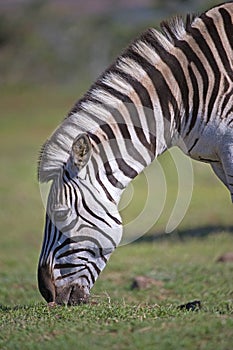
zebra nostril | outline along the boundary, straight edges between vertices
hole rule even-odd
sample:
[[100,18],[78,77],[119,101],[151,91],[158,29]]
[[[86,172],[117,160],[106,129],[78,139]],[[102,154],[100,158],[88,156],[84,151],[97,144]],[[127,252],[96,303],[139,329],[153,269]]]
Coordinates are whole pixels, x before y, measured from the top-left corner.
[[47,265],[43,265],[38,267],[38,285],[40,292],[44,298],[48,303],[55,301],[55,287],[53,281],[52,283],[52,279],[49,267]]

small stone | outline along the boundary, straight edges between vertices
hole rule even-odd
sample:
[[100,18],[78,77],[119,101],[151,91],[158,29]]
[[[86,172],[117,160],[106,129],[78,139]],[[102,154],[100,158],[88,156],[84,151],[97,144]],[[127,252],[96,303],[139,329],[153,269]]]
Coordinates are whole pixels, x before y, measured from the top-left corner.
[[233,252],[228,252],[220,256],[217,260],[217,262],[233,262]]
[[153,286],[163,287],[163,282],[159,280],[156,280],[152,278],[145,276],[138,276],[136,277],[135,277],[132,283],[131,288],[132,289],[136,289],[141,290],[149,288]]
[[185,304],[183,304],[179,306],[178,305],[178,309],[182,310],[193,311],[199,311],[201,308],[201,302],[198,300],[194,300],[196,301],[189,302]]

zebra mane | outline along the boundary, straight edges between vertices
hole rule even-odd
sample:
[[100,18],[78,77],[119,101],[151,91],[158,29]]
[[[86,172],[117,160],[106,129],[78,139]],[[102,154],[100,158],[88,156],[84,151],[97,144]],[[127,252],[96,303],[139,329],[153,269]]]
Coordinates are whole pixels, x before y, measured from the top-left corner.
[[[50,138],[46,141],[41,150],[38,162],[38,178],[40,182],[46,182],[54,178],[63,168],[68,159],[74,138],[78,135],[79,132],[87,132],[94,129],[94,125],[91,125],[90,117],[85,119],[85,112],[88,112],[88,103],[91,97],[98,92],[104,81],[110,79],[112,72],[115,72],[118,64],[134,46],[139,52],[144,49],[145,44],[148,44],[147,39],[149,38],[167,50],[171,50],[176,40],[180,40],[186,33],[187,27],[191,26],[193,22],[197,17],[196,15],[187,15],[186,19],[180,16],[174,16],[171,20],[161,22],[160,26],[161,31],[154,29],[149,29],[131,43],[109,68],[105,70],[103,74],[99,78],[91,87],[83,97],[75,105],[63,121],[54,132]],[[91,107],[91,103],[89,103],[90,109]]]
[[170,43],[174,44],[175,41],[178,40],[182,39],[187,30],[192,24],[198,16],[197,14],[187,14],[185,19],[183,16],[179,15],[175,16],[168,20],[162,21],[160,24],[161,31],[164,36],[168,39]]

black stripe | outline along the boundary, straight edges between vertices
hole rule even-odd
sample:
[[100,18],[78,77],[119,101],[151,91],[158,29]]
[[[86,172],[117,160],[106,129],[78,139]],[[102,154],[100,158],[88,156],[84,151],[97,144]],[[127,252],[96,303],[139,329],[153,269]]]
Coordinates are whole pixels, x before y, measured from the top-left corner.
[[[61,275],[63,276],[59,276],[55,279],[57,280],[61,280],[74,275],[77,274],[77,271],[73,272],[71,272],[67,274]],[[90,284],[90,281],[89,282]]]
[[111,227],[111,226],[108,222],[98,215],[93,212],[88,206],[84,198],[85,197],[82,190],[80,189],[82,188],[79,188],[80,192],[82,196],[81,195],[82,199],[82,204],[86,212],[92,216],[94,218],[100,221],[105,223],[107,226]]
[[[79,267],[83,266],[83,268],[79,270],[72,273],[60,275],[62,276],[56,279],[58,280],[59,279],[63,279],[69,276],[80,273],[81,272],[86,270],[88,271],[91,278],[93,284],[94,284],[96,279],[93,274],[90,268],[87,266],[80,264],[56,264],[54,267],[54,269],[59,269],[70,268]],[[62,274],[62,271],[61,272]]]
[[[148,45],[154,47],[155,52],[161,59],[170,69],[180,89],[181,94],[184,108],[185,110],[185,116],[187,120],[189,117],[189,90],[186,78],[184,72],[180,63],[178,59],[173,55],[167,51],[165,49],[161,44],[157,38],[149,30],[144,37],[143,35],[143,41]],[[170,96],[169,100],[174,99],[173,104],[176,104],[176,100],[174,98],[173,94],[169,90],[169,96]],[[178,111],[177,105],[173,106],[176,116],[176,111]],[[179,125],[178,123],[177,128],[179,132]],[[163,88],[163,94],[166,92]],[[166,83],[167,89],[169,84]],[[177,122],[179,120],[175,119]]]
[[[98,188],[96,187],[96,181],[95,182],[95,183],[93,183],[90,171],[89,163],[86,167],[86,169],[87,177],[89,178],[89,182],[91,185],[91,187],[95,188],[98,193],[100,194],[100,192]],[[96,179],[96,178],[95,176],[95,181]]]
[[99,183],[103,190],[106,195],[107,199],[114,203],[115,203],[115,201],[103,183],[100,178],[99,173],[98,166],[95,160],[93,159],[95,158],[92,158],[92,162],[96,176],[96,179],[98,183]]
[[90,253],[93,257],[97,257],[96,256],[95,252],[91,249],[83,249],[85,248],[81,249],[80,248],[78,249],[67,250],[67,251],[60,254],[57,258],[58,260],[64,257],[68,257],[67,256],[79,253],[85,252]]
[[[100,126],[104,132],[105,132],[109,139],[109,140],[113,139],[117,140],[116,141],[110,144],[111,149],[114,155],[119,168],[123,173],[126,176],[133,179],[133,178],[137,176],[138,174],[134,169],[125,162],[121,154],[120,148],[119,148],[118,144],[118,140],[115,139],[115,136],[110,126],[111,125],[105,124],[100,125]],[[111,172],[109,168],[111,167],[107,161],[106,164],[108,166],[109,172]],[[117,187],[119,186],[119,182],[117,179],[117,183],[115,182],[118,185],[114,187]],[[101,149],[102,150],[103,150],[102,146]],[[124,188],[123,186],[122,189]]]
[[48,248],[47,246],[46,253],[47,258],[50,252],[51,252],[54,245],[58,238],[57,239],[58,233],[59,232],[55,225],[52,221],[52,220],[49,219],[50,223],[49,221],[49,229],[48,227],[49,232],[48,234],[50,238],[52,234],[53,231],[53,238],[49,246]]
[[[130,135],[127,124],[125,124],[125,122],[122,117],[122,121],[118,123],[118,126],[123,138],[124,142],[126,141],[124,140],[129,140],[130,147],[129,148],[127,142],[126,145],[127,151],[130,156],[141,164],[145,167],[148,165],[142,155],[138,152],[137,148],[135,147]],[[116,116],[120,114],[118,110],[115,108],[108,106],[106,106],[106,109],[108,109],[114,117],[115,119],[116,117]]]
[[48,251],[49,240],[51,233],[51,226],[52,224],[49,216],[46,211],[45,224],[44,235],[44,239],[42,249],[41,256],[41,258],[43,254],[44,255],[45,260],[48,255],[47,251]]
[[220,8],[219,11],[222,16],[224,25],[224,28],[229,42],[232,49],[233,51],[233,34],[232,36],[233,30],[232,26],[231,16],[226,9],[222,8]]
[[148,142],[143,131],[142,125],[141,124],[139,115],[134,103],[133,102],[130,98],[130,97],[111,87],[104,83],[104,81],[99,81],[98,83],[98,87],[102,88],[104,90],[108,93],[124,103],[125,103],[125,107],[126,107],[133,123],[135,131],[139,140],[144,146],[146,148],[150,151],[149,153],[151,157],[151,159],[153,159],[153,155],[151,153],[151,146]]
[[[116,139],[116,137],[111,127],[111,124],[107,124],[105,123],[103,124],[102,120],[100,126],[100,127],[105,133],[108,137],[109,140]],[[114,147],[116,143],[117,142],[114,142]]]
[[148,75],[152,82],[157,92],[157,93],[162,111],[163,117],[169,121],[171,121],[171,118],[169,104],[171,104],[173,108],[174,112],[174,116],[176,123],[176,127],[179,133],[180,129],[180,113],[177,102],[170,89],[164,77],[160,71],[153,66],[145,59],[136,52],[132,51],[127,51],[127,57],[134,60],[139,63]]
[[100,269],[95,262],[91,261],[88,261],[88,264],[91,264],[95,270],[98,275],[100,274],[101,270]]
[[87,261],[87,264],[83,264],[67,263],[62,264],[62,263],[54,265],[54,269],[67,269],[79,267],[83,267],[84,268],[77,271],[75,272],[78,273],[81,271],[88,270],[89,274],[90,273],[93,283],[94,283],[96,278],[94,276],[91,270],[88,265],[89,264],[91,264],[94,268],[97,274],[99,275],[101,271],[97,265],[93,262],[91,261]]
[[[90,138],[98,145],[101,157],[105,170],[106,175],[110,183],[115,187],[120,189],[124,189],[124,187],[122,183],[114,176],[109,161],[108,163],[108,158],[105,151],[101,141],[96,135],[89,133]],[[98,171],[96,174],[96,178],[98,173]]]
[[211,96],[208,102],[207,122],[207,124],[210,119],[212,112],[214,104],[218,95],[220,83],[221,74],[220,73],[219,68],[214,57],[212,52],[207,42],[203,36],[199,29],[198,29],[191,26],[187,29],[194,39],[206,57],[208,62],[210,65],[214,74],[214,86],[212,91]]
[[99,201],[88,186],[86,186],[82,181],[82,186],[89,192],[95,201],[105,212],[107,211],[106,207],[102,204],[103,203]]
[[145,167],[147,166],[147,164],[143,156],[139,152],[135,146],[132,140],[131,141],[131,136],[128,130],[128,128],[126,124],[120,123],[122,124],[118,124],[118,126],[122,135],[124,140],[129,140],[129,144],[126,143],[127,153],[128,151],[129,156],[136,160],[137,161]]
[[91,283],[90,282],[89,278],[85,275],[80,275],[79,278],[81,279],[85,279],[88,283],[88,285],[89,287]]
[[[205,14],[204,13],[201,17],[204,22],[209,33],[217,50],[223,64],[228,74],[231,78],[231,80],[233,79],[233,75],[231,66],[221,38],[220,38],[213,19]],[[232,29],[232,34],[233,32],[233,27]]]
[[209,163],[219,163],[219,160],[214,160],[200,157],[198,159],[201,161]]
[[[55,248],[53,253],[53,257],[62,249],[67,246],[70,246],[71,244],[75,244],[79,243],[80,244],[83,242],[89,241],[95,244],[96,248],[97,247],[99,248],[97,249],[100,253],[100,257],[106,264],[107,260],[103,254],[101,253],[102,251],[102,247],[100,247],[99,242],[93,237],[86,236],[82,235],[78,236],[75,236],[71,238],[67,238],[64,242]],[[89,247],[84,247],[83,250],[85,251],[88,249],[93,250],[94,248],[95,247],[87,248]],[[116,245],[114,241],[114,246]],[[79,249],[82,250],[82,248]],[[63,254],[62,252],[61,254]]]
[[[225,116],[226,119],[233,114],[233,105],[228,111],[226,115]],[[229,123],[228,124],[229,126]]]
[[197,79],[195,75],[191,66],[189,64],[188,68],[191,81],[192,85],[193,93],[193,105],[192,109],[191,120],[189,125],[189,129],[187,133],[187,135],[192,131],[197,120],[199,107],[200,100],[199,99],[199,89]]
[[68,201],[68,199],[72,206],[73,203],[73,201],[76,209],[77,199],[77,195],[78,197],[77,190],[76,192],[70,182],[70,177],[69,175],[67,179],[63,177],[63,180],[65,184],[66,192],[67,201]]
[[[127,147],[128,146],[127,142],[126,144],[127,151],[130,156],[139,162],[146,168],[147,164],[145,160],[135,147],[132,141],[131,136],[129,132],[127,124],[126,125],[125,120],[119,110],[109,105],[104,104],[96,98],[93,98],[91,95],[89,101],[91,101],[95,104],[99,105],[104,108],[113,116],[114,120],[118,126],[122,136],[122,141],[125,143],[126,140],[130,140],[130,147]],[[110,125],[105,123],[104,125],[102,120],[93,114],[89,112],[85,111],[85,113],[89,115],[92,119],[96,120],[99,125],[99,126],[105,133],[108,137],[110,139],[116,138],[111,128],[109,130],[106,126],[107,124],[108,128],[109,126]],[[90,138],[92,134],[90,132]]]
[[180,128],[180,112],[178,107],[177,102],[172,93],[164,77],[160,71],[142,56],[136,52],[132,50],[128,50],[126,56],[134,60],[140,64],[143,69],[148,75],[152,82],[157,92],[162,110],[164,118],[170,121],[171,119],[169,105],[170,103],[173,107],[175,119],[178,132]]
[[189,154],[195,146],[199,140],[198,138],[196,139],[195,140],[193,144],[188,151]]
[[[112,237],[107,234],[102,230],[95,226],[94,227],[92,222],[92,227],[88,227],[84,225],[80,225],[79,230],[81,230],[83,228],[88,228],[89,231],[94,231],[94,235],[97,231],[98,232],[104,236],[107,240],[109,240],[114,248],[115,250],[116,244],[116,243]],[[98,243],[98,245],[96,245],[100,248],[101,247],[98,241],[92,237],[86,236],[82,236],[88,238],[86,239],[92,242]],[[72,237],[72,240],[78,239],[78,243],[79,242],[79,238],[80,236],[76,236],[78,237]]]
[[117,218],[113,216],[108,212],[106,207],[99,201],[90,189],[90,188],[83,183],[82,182],[82,186],[85,187],[86,190],[91,194],[95,201],[96,202],[97,202],[99,206],[103,209],[110,218],[118,224],[120,225],[122,224]]
[[114,175],[109,162],[107,160],[104,164],[104,168],[105,168],[106,175],[110,183],[115,187],[122,190],[124,189],[124,187],[122,183],[116,179]]
[[[65,176],[63,178],[66,190],[67,190],[67,200],[69,196],[69,201],[74,208],[76,212],[76,216],[77,215],[78,205],[78,191],[76,190],[79,190],[77,183],[76,183],[73,178],[72,180],[69,176],[68,178],[66,173]],[[74,218],[74,220],[72,222],[76,220]],[[69,224],[72,225],[72,223]]]
[[142,106],[147,108],[144,111],[146,118],[148,127],[148,131],[150,136],[150,142],[153,150],[153,154],[155,154],[156,139],[155,134],[156,136],[156,128],[155,117],[153,108],[153,104],[151,100],[150,96],[147,90],[142,84],[142,83],[129,74],[120,70],[120,69],[116,67],[110,71],[118,75],[122,78],[133,87],[134,90],[137,94],[140,100]]
[[131,178],[131,179],[135,178],[138,174],[138,172],[136,171],[130,166],[125,162],[123,158],[117,158],[116,161],[118,165],[119,168],[125,176]]
[[225,75],[224,77],[224,92],[225,94],[228,90],[230,86],[230,85]]
[[84,217],[79,213],[80,214],[77,214],[81,219],[90,225],[90,227],[94,227],[92,226],[97,227],[92,223],[94,222],[92,222],[86,218]]
[[142,83],[129,74],[123,71],[116,67],[117,68],[111,70],[122,78],[132,86],[134,90],[137,94],[141,102],[142,106],[149,108],[152,112],[153,110],[153,104],[151,100],[150,96],[147,90],[142,84]]
[[63,183],[64,195],[66,203],[68,203],[67,199],[68,200],[67,190],[66,181],[64,178],[64,174],[66,177],[67,173],[66,174],[63,168]]
[[229,121],[228,122],[227,124],[228,126],[231,125],[232,121],[233,123],[233,118]]
[[59,263],[54,265],[54,269],[62,269],[60,268],[64,269],[66,268],[69,269],[67,268],[80,267],[84,267],[87,265],[81,264],[65,263]]
[[56,242],[57,244],[58,240],[59,242],[63,234],[53,225],[54,231],[53,242],[50,246],[49,248],[49,252],[52,252],[52,261],[54,261],[54,251],[56,248],[52,250],[52,248],[56,246],[55,243]]
[[203,89],[202,96],[203,104],[202,108],[204,112],[207,93],[208,92],[209,80],[208,75],[204,66],[202,62],[195,52],[189,44],[189,43],[183,40],[177,40],[175,44],[175,46],[181,50],[187,58],[189,63],[193,62],[200,74],[202,78],[203,84]]
[[233,88],[232,88],[229,93],[225,94],[221,109],[221,118],[226,118],[226,115],[223,115],[223,113],[229,101],[232,97],[233,92]]
[[122,222],[108,212],[107,211],[107,215],[114,221],[119,225],[122,225]]

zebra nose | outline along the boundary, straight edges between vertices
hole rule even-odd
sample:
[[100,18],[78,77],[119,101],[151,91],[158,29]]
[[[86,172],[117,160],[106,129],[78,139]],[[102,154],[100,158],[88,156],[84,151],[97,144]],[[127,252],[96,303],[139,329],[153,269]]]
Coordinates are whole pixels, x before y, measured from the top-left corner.
[[47,265],[43,265],[38,267],[38,285],[40,292],[44,298],[48,303],[56,301],[55,300],[55,287],[53,282],[52,279],[49,267]]
[[87,303],[89,298],[89,287],[81,284],[77,284],[65,285],[58,287],[56,287],[51,274],[49,266],[43,265],[38,267],[38,284],[40,292],[44,298],[48,303],[54,302],[59,305],[75,305],[83,303]]
[[56,304],[63,305],[77,305],[83,303],[87,303],[89,298],[89,288],[81,285],[76,284],[70,286],[60,287],[56,288],[56,296],[55,300]]

